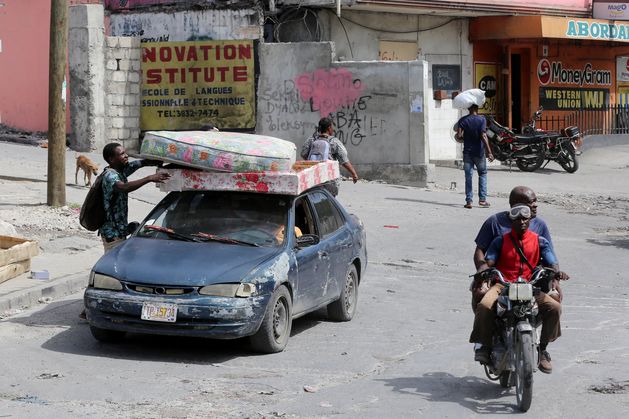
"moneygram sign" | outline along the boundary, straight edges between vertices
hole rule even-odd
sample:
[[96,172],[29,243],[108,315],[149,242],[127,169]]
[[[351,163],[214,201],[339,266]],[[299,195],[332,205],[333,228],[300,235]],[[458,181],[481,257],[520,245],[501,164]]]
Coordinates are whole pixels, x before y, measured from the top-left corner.
[[583,68],[566,68],[561,61],[555,61],[551,62],[547,59],[543,59],[538,62],[537,71],[538,79],[541,85],[556,84],[562,84],[582,86],[587,85],[612,85],[612,72],[608,70],[601,70],[593,68],[592,63],[586,63]]

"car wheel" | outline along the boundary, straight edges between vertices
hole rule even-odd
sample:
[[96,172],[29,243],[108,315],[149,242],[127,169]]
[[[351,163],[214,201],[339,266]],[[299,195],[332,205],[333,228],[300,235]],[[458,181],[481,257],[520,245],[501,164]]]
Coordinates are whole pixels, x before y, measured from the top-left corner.
[[292,300],[290,294],[285,286],[280,286],[274,292],[269,302],[261,325],[258,331],[250,338],[253,349],[259,352],[266,353],[275,353],[283,351],[287,344],[290,334],[292,326]]
[[327,306],[328,316],[331,320],[338,321],[348,321],[352,320],[356,310],[358,298],[358,277],[356,268],[354,264],[352,264],[348,271],[339,299],[331,303]]
[[94,326],[90,326],[91,333],[95,339],[101,342],[110,343],[118,342],[122,340],[125,336],[125,332],[98,328]]

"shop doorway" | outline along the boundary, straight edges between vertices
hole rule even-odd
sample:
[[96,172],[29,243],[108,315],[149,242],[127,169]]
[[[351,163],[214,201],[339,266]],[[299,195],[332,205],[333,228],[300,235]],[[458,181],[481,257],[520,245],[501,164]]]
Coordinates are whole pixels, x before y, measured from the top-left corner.
[[520,132],[522,121],[522,109],[521,105],[522,101],[521,64],[522,64],[521,55],[519,54],[511,54],[511,111],[510,109],[512,124],[512,129],[516,132]]

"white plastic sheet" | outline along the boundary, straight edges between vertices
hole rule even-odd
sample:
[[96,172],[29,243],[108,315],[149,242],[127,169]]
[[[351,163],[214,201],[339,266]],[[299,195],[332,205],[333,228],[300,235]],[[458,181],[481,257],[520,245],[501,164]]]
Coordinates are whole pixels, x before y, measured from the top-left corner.
[[484,90],[479,89],[469,89],[458,94],[453,100],[453,107],[457,109],[467,109],[473,105],[477,105],[479,108],[483,106],[486,99]]

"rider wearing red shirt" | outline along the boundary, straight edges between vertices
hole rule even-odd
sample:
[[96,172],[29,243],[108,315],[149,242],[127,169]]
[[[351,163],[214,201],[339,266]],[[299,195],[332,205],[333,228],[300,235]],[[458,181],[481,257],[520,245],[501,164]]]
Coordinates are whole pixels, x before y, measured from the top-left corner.
[[[558,270],[557,260],[550,244],[547,240],[528,230],[531,217],[531,212],[529,207],[525,205],[515,205],[509,212],[509,216],[512,221],[512,228],[510,232],[493,240],[485,256],[485,262],[479,266],[478,272],[482,272],[490,267],[495,267],[502,272],[505,281],[514,282],[520,277],[528,281],[532,274],[532,268],[538,264],[541,256],[547,265]],[[482,345],[475,353],[475,360],[485,364],[489,362],[489,356],[491,352],[492,338],[495,331],[495,309],[496,301],[504,286],[496,283],[489,289],[476,307],[474,324],[470,339],[470,343],[478,343]],[[543,322],[540,338],[540,371],[547,373],[552,373],[552,366],[550,362],[550,356],[546,350],[548,343],[554,341],[561,335],[560,325],[561,303],[544,293],[540,293],[536,299]],[[516,248],[516,244],[521,249],[526,261],[520,255]]]

